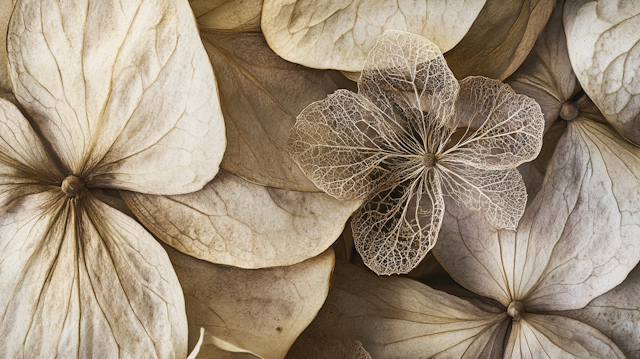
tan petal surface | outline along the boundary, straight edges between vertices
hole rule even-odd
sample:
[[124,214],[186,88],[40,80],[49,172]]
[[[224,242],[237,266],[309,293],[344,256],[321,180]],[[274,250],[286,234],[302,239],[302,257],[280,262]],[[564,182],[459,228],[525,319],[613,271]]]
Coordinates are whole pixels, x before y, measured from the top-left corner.
[[210,262],[246,268],[256,268],[291,265],[318,255],[326,250],[340,234],[351,213],[359,207],[360,200],[345,201],[337,200],[325,194],[289,191],[256,185],[225,171],[221,170],[213,181],[208,184],[200,191],[184,195],[172,196],[160,196],[146,195],[133,192],[121,192],[130,207],[141,221],[161,240],[184,253]]
[[362,343],[364,349],[374,358],[501,358],[504,337],[509,323],[504,313],[496,314],[484,312],[468,302],[409,279],[396,277],[379,277],[364,269],[345,262],[337,261],[331,289],[326,302],[317,316],[292,347],[287,358],[350,358],[343,355],[356,340]]
[[16,97],[32,116],[65,166],[75,175],[90,175],[87,182],[89,186],[118,188],[158,194],[174,194],[198,190],[215,175],[225,147],[224,125],[218,102],[214,76],[199,37],[188,1],[128,1],[125,5],[116,0],[83,2],[67,6],[44,0],[24,0],[17,3],[9,27],[8,50],[10,62],[10,73]]
[[313,319],[324,302],[329,289],[329,284],[335,261],[333,250],[329,250],[320,255],[293,266],[252,270],[221,266],[198,260],[166,247],[174,265],[184,291],[189,322],[190,347],[194,346],[199,336],[199,327],[205,327],[205,340],[198,357],[206,357],[209,350],[214,350],[216,346],[227,351],[251,353],[263,359],[283,358],[297,337]]
[[577,310],[560,312],[559,314],[581,321],[599,330],[616,343],[629,359],[635,359],[640,358],[640,322],[640,304],[638,300],[640,296],[640,266],[637,266],[621,284],[610,291],[592,300],[586,307]]
[[24,357],[51,358],[61,357],[68,358],[110,357],[131,358],[174,358],[185,357],[187,353],[187,327],[183,294],[168,257],[159,244],[134,220],[88,195],[79,199],[65,200],[61,191],[58,189],[23,197],[0,217],[0,335],[3,339],[0,356],[10,358]]
[[636,197],[640,190],[640,150],[623,139],[609,127],[586,120],[579,119],[570,122],[567,131],[558,144],[539,193],[528,207],[518,226],[517,233],[492,229],[481,217],[464,210],[447,206],[439,241],[434,252],[447,271],[461,284],[472,291],[495,299],[506,305],[512,300],[522,300],[528,310],[543,311],[581,308],[595,298],[611,289],[621,282],[640,260],[640,245],[638,227],[640,223],[640,202]]
[[451,50],[446,53],[445,57],[451,69],[458,79],[479,75],[500,80],[507,78],[522,64],[534,45],[539,34],[544,28],[556,2],[555,0],[517,0],[508,2],[500,1],[488,1],[463,39]]
[[504,359],[594,359],[625,359],[624,355],[612,341],[600,332],[585,324],[565,317],[533,314],[526,314],[522,320],[514,323],[504,355]]
[[545,119],[545,131],[560,116],[561,108],[565,102],[571,99],[579,89],[579,83],[571,67],[562,20],[563,0],[558,0],[551,16],[544,29],[540,34],[532,50],[520,67],[506,81],[517,93],[524,94],[535,99],[542,109]]
[[432,170],[411,180],[406,180],[391,188],[366,197],[364,205],[354,214],[351,224],[356,248],[366,265],[379,275],[385,275],[407,273],[416,267],[436,243],[444,209],[440,175]]
[[[0,97],[6,99],[15,103],[16,101],[12,91],[11,82],[9,78],[7,63],[8,61],[8,56],[6,50],[6,37],[1,35],[0,40]],[[2,0],[0,3],[0,27],[2,35],[6,32],[15,0]]]
[[219,30],[254,31],[259,31],[263,0],[189,0],[200,29]]
[[626,138],[640,145],[640,75],[637,64],[640,59],[640,4],[632,0],[594,1],[590,0],[569,1],[564,8],[563,17],[572,66],[584,90],[597,105],[609,122]]
[[368,52],[373,48],[378,36],[388,29],[396,29],[424,36],[434,42],[444,51],[453,48],[463,37],[484,5],[486,0],[443,1],[423,0],[414,1],[366,0],[362,1],[344,0],[335,0],[320,2],[313,0],[266,0],[263,7],[262,29],[269,44],[274,51],[287,60],[314,68],[329,68],[350,71],[361,71]]
[[255,32],[210,31],[201,21],[201,36],[216,74],[225,121],[228,144],[221,166],[228,171],[258,184],[291,190],[319,192],[294,162],[285,148],[287,137],[301,111],[312,102],[322,100],[340,87],[345,87],[348,81],[337,72],[311,69],[283,60],[269,48],[262,34]]

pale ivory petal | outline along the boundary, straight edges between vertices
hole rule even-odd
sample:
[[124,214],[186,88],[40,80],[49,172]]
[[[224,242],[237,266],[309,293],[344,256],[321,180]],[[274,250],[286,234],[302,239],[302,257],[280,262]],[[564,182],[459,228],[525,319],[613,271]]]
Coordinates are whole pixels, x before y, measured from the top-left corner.
[[125,4],[114,0],[88,1],[65,5],[43,0],[22,0],[17,3],[9,27],[8,48],[11,76],[16,97],[32,116],[63,163],[72,174],[83,176],[89,186],[117,188],[157,194],[176,194],[198,190],[215,176],[225,148],[224,123],[218,101],[214,76],[187,1],[129,1]]
[[595,328],[603,333],[614,341],[629,359],[635,359],[640,358],[640,316],[640,282],[640,266],[637,266],[622,283],[610,291],[594,299],[584,308],[575,310],[558,312],[558,314],[578,320]]
[[559,316],[533,314],[527,313],[523,319],[514,322],[507,346],[505,350],[504,359],[622,359],[626,358],[614,342],[597,330],[579,321]]
[[217,265],[195,259],[165,246],[176,269],[177,274],[184,291],[189,322],[190,347],[194,346],[199,337],[199,328],[205,328],[205,337],[199,356],[210,357],[217,347],[226,351],[251,353],[263,359],[283,358],[297,337],[311,322],[326,299],[335,260],[333,250],[328,250],[318,256],[292,266],[250,270]]
[[505,81],[518,93],[531,97],[540,105],[545,119],[545,131],[560,116],[561,108],[565,102],[569,101],[576,93],[580,89],[578,81],[571,67],[562,20],[562,11],[565,0],[558,0],[551,16],[544,29],[540,34],[531,52],[516,72]]
[[290,61],[314,68],[329,68],[348,71],[361,71],[367,55],[374,45],[378,36],[388,29],[395,29],[409,32],[423,36],[434,42],[444,51],[451,49],[463,38],[487,0],[442,1],[436,0],[401,1],[381,0],[335,0],[320,2],[316,0],[266,0],[263,7],[262,30],[271,48],[282,57]]
[[57,186],[61,184],[63,177],[47,153],[42,143],[29,123],[15,106],[6,100],[0,98],[0,213],[5,207],[10,205],[13,200],[28,194],[42,191],[46,189],[43,185]]
[[626,138],[640,145],[640,75],[637,64],[640,59],[640,3],[632,0],[615,0],[609,1],[577,0],[567,2],[564,8],[563,17],[569,52],[573,68],[584,90],[597,105],[607,120]]
[[365,97],[346,90],[338,90],[324,100],[312,103],[299,115],[287,141],[287,149],[307,177],[318,187],[330,195],[340,199],[351,199],[362,198],[381,186],[387,188],[397,183],[393,168],[382,163],[395,158],[392,162],[402,162],[407,152],[420,153],[419,145],[406,136],[397,135],[398,128],[397,124],[387,121],[383,113],[370,101]]
[[536,101],[526,96],[517,94],[507,85],[499,81],[483,77],[468,77],[460,82],[460,90],[456,106],[456,122],[462,127],[467,126],[469,133],[440,155],[444,163],[458,163],[488,170],[509,169],[536,158],[541,149],[544,129],[544,118],[539,106]]
[[445,53],[445,57],[451,69],[458,79],[479,75],[500,80],[504,80],[520,66],[531,50],[539,34],[545,26],[557,0],[512,0],[510,1],[488,1],[463,39],[451,50]]
[[[1,97],[15,103],[17,102],[12,92],[11,82],[9,78],[7,63],[8,62],[8,58],[6,50],[6,36],[0,36],[0,97]],[[15,0],[2,0],[0,3],[0,29],[3,29],[0,33],[5,34],[12,11]]]
[[445,268],[457,281],[470,290],[495,299],[506,305],[512,300],[524,301],[527,310],[542,311],[578,309],[622,282],[640,259],[640,201],[636,198],[640,190],[640,150],[623,139],[612,128],[580,118],[569,123],[568,128],[558,145],[547,171],[545,180],[537,196],[527,208],[516,232],[493,230],[484,219],[463,209],[447,206],[439,241],[433,252]]
[[326,250],[338,237],[349,217],[361,204],[361,200],[341,201],[322,193],[308,193],[269,188],[254,184],[221,169],[213,181],[208,184],[200,191],[184,195],[172,196],[160,196],[146,195],[133,192],[121,192],[130,207],[145,226],[166,243],[184,253],[210,262],[246,268],[256,268],[291,265],[318,255]]
[[78,199],[66,200],[61,190],[57,189],[23,198],[0,217],[0,335],[3,339],[0,356],[10,358],[22,357],[53,358],[185,358],[187,353],[187,325],[183,295],[177,278],[165,251],[141,226],[128,216],[96,200],[90,194]]
[[351,224],[356,248],[366,265],[379,275],[406,274],[417,266],[436,243],[442,220],[444,209],[444,204],[441,186],[441,179],[438,172],[431,170],[413,179],[404,180],[393,187],[373,194],[365,198],[363,206],[354,214]]
[[385,114],[388,120],[398,124],[399,128],[407,132],[407,137],[417,137],[416,141],[429,153],[434,153],[439,150],[455,125],[450,122],[453,117],[459,88],[458,82],[448,67],[438,46],[422,36],[398,30],[387,30],[379,37],[375,46],[368,55],[358,82],[359,94],[368,98]]
[[317,192],[319,191],[300,169],[285,149],[286,140],[301,111],[312,102],[322,100],[341,87],[346,87],[347,80],[341,78],[340,74],[334,71],[310,69],[284,60],[275,54],[268,46],[262,34],[254,32],[211,31],[201,25],[202,39],[216,74],[223,112],[226,124],[227,147],[221,166],[228,171],[258,184],[290,190]]
[[505,312],[497,314],[484,312],[466,301],[406,278],[394,277],[379,277],[364,269],[341,261],[337,261],[330,292],[324,305],[314,320],[292,347],[287,358],[312,358],[317,359],[350,358],[344,353],[349,351],[355,341],[359,341],[372,358],[462,358],[466,359],[477,358],[497,359],[502,357],[503,343],[509,323]]
[[189,0],[200,29],[215,30],[257,31],[259,31],[263,0]]

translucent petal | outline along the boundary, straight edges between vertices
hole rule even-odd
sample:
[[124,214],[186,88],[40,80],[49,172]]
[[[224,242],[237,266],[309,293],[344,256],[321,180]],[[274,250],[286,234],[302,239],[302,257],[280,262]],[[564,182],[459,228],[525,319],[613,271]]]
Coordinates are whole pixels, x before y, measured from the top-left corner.
[[378,37],[377,43],[367,57],[359,82],[359,93],[371,101],[404,130],[409,137],[415,137],[424,148],[433,153],[442,142],[443,132],[453,115],[459,86],[457,80],[449,69],[439,48],[425,37],[397,30],[388,30]]
[[324,100],[312,103],[299,115],[287,141],[287,149],[303,171],[318,188],[339,199],[353,199],[363,197],[380,186],[388,187],[396,181],[391,169],[383,163],[395,157],[402,156],[409,152],[420,153],[420,148],[414,143],[408,143],[396,136],[393,124],[386,121],[384,116],[376,106],[364,97],[346,90],[338,90]]
[[489,170],[477,168],[468,165],[453,163],[443,163],[438,166],[442,174],[442,182],[446,193],[458,202],[462,203],[475,212],[483,212],[489,223],[497,228],[515,229],[524,212],[527,201],[527,194],[523,179],[517,169],[497,170]]
[[443,216],[444,204],[440,184],[440,178],[437,172],[431,170],[417,178],[405,180],[395,187],[374,194],[366,199],[364,205],[355,213],[351,223],[356,247],[366,265],[379,275],[406,273],[415,268],[428,252],[435,245]]
[[541,150],[545,121],[539,105],[532,99],[526,96],[517,94],[507,85],[499,81],[481,77],[468,77],[460,82],[460,91],[456,105],[456,121],[460,126],[468,126],[470,135],[464,137],[457,143],[442,154],[443,160],[465,164],[489,170],[513,168],[525,162],[533,160]]

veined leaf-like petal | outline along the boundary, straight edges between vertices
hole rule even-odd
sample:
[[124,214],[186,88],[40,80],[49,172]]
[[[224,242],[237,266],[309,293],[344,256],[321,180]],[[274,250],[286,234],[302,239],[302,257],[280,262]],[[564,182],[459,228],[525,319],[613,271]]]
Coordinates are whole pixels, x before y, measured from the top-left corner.
[[104,0],[62,4],[41,0],[22,0],[17,3],[9,25],[8,50],[11,76],[16,97],[34,119],[66,168],[74,175],[87,176],[87,185],[133,190],[145,193],[174,194],[198,190],[215,176],[225,148],[224,123],[219,106],[214,76],[187,1],[126,1]]
[[0,217],[0,334],[3,339],[1,356],[14,358],[29,355],[41,358],[63,357],[68,358],[109,357],[134,358],[168,358],[185,357],[187,353],[187,325],[182,292],[168,257],[159,244],[133,219],[97,200],[90,194],[78,199],[66,199],[60,190],[56,189],[22,198]]
[[274,189],[254,184],[221,169],[213,181],[206,185],[201,191],[177,196],[160,196],[146,195],[133,192],[121,192],[136,216],[161,240],[184,253],[210,262],[246,268],[255,268],[291,265],[318,255],[326,250],[340,234],[347,219],[361,204],[360,200],[343,201],[335,199],[323,193],[308,193]]
[[335,260],[333,250],[329,249],[320,255],[295,265],[275,268],[249,270],[217,265],[195,259],[166,247],[184,289],[190,332],[191,348],[199,338],[199,328],[205,328],[205,337],[200,352],[203,358],[216,352],[216,346],[228,351],[252,353],[263,359],[283,358],[295,340],[314,318],[327,297]]
[[196,18],[200,29],[213,30],[259,31],[263,0],[251,0],[247,1],[243,0],[222,1],[200,0],[188,0]]
[[514,323],[505,352],[504,359],[620,359],[625,359],[624,355],[613,342],[599,331],[581,322],[571,319],[558,316],[531,314],[526,314],[524,318]]
[[435,245],[442,220],[444,204],[439,174],[432,170],[413,179],[406,179],[396,186],[373,194],[365,198],[365,204],[354,214],[351,224],[357,249],[366,265],[379,275],[385,275],[407,273],[418,265],[429,251]]

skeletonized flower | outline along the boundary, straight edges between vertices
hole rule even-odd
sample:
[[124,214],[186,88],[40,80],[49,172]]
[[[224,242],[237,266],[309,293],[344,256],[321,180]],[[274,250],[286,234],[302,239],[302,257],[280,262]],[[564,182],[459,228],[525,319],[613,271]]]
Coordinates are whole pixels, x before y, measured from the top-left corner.
[[368,56],[360,78],[358,94],[343,90],[337,91],[326,99],[309,105],[299,116],[288,142],[288,149],[305,174],[320,188],[336,198],[349,199],[365,197],[365,204],[353,215],[352,224],[356,246],[365,263],[378,274],[406,273],[416,266],[435,244],[442,220],[444,208],[443,195],[448,195],[475,211],[483,211],[488,221],[497,228],[515,229],[526,205],[526,190],[516,166],[535,158],[541,149],[544,121],[539,105],[528,97],[515,94],[508,85],[484,77],[469,77],[458,83],[437,46],[422,36],[389,29],[380,38]]

